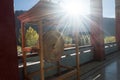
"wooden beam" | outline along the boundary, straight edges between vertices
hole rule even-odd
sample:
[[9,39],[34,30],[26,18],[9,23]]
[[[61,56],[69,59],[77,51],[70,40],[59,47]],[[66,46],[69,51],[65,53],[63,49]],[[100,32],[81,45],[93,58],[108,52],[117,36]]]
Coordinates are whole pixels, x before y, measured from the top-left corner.
[[104,37],[103,32],[104,34],[103,29],[103,14],[101,13],[103,13],[102,9],[103,11],[102,4],[102,0],[92,0],[90,1],[91,7],[91,16],[93,17],[90,18],[91,22],[90,31],[91,35],[90,33],[91,40],[91,44],[94,48],[94,58],[95,60],[99,60],[100,61],[105,59],[105,55],[104,44]]
[[40,50],[39,51],[40,63],[40,80],[44,80],[44,61],[43,48],[43,27],[42,29],[43,25],[42,27],[42,21],[40,21],[39,24],[38,29],[39,27],[39,46]]
[[[31,78],[35,75],[40,74],[40,71],[35,71],[28,74],[29,79],[30,78]],[[50,66],[52,67],[45,68],[44,71],[47,72],[51,70],[57,69],[59,67],[55,66]]]
[[30,79],[35,75],[40,74],[40,71],[35,71],[33,72],[28,74],[28,78]]
[[47,80],[68,80],[68,78],[69,78],[76,75],[77,71],[77,69],[73,69],[75,70],[72,70],[66,73],[56,77],[49,79]]
[[116,36],[115,34],[117,44],[120,51],[120,1],[119,0],[115,0],[115,11],[116,19],[115,17],[116,23]]
[[27,78],[27,69],[26,58],[26,54],[24,50],[25,44],[25,34],[24,23],[21,23],[21,28],[22,40],[22,55],[23,53],[22,57],[23,63],[23,68],[25,79],[26,80]]
[[80,66],[79,61],[79,42],[78,38],[79,34],[79,29],[77,24],[77,27],[73,26],[75,27],[74,31],[75,29],[75,41],[76,53],[76,61],[77,73],[77,80],[80,80],[80,68],[79,64]]
[[61,68],[64,68],[70,70],[74,69],[74,67],[68,66],[60,65]]
[[[34,53],[30,54],[28,54],[27,53],[26,58],[32,57],[34,57],[38,56],[38,53]],[[22,56],[24,55],[18,55],[18,59],[22,59]]]
[[14,0],[0,0],[0,12],[1,10],[0,15],[0,80],[19,80],[18,62],[17,55],[17,50],[16,35],[16,30],[15,32],[16,28],[15,23],[14,6],[13,8],[14,4]]

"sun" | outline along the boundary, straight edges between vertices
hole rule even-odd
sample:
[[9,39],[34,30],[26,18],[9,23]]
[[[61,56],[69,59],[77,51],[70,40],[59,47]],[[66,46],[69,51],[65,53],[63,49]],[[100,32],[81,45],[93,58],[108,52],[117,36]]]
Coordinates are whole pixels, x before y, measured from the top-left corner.
[[85,2],[84,4],[83,2],[78,0],[79,1],[74,0],[76,1],[72,0],[74,1],[68,1],[63,3],[62,6],[62,7],[66,13],[67,14],[71,16],[75,16],[84,15],[88,15],[89,13],[89,8],[86,4],[85,6]]
[[91,21],[89,20],[90,8],[90,4],[89,0],[62,0],[64,1],[60,3],[61,8],[60,9],[61,12],[59,13],[62,14],[60,18],[59,25],[57,26],[64,26],[64,28],[63,33],[67,28],[70,32],[72,28],[73,29],[84,31],[87,31],[88,29],[86,26],[88,22],[85,21]]

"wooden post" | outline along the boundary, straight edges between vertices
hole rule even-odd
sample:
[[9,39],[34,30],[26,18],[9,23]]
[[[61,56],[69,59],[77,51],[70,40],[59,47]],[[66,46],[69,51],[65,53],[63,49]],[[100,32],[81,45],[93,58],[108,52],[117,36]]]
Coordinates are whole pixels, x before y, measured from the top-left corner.
[[77,73],[77,80],[80,80],[80,72],[79,59],[79,46],[78,42],[79,42],[78,38],[79,32],[78,25],[77,27],[73,26],[76,27],[74,29],[75,41],[76,53],[76,61]]
[[13,2],[15,1],[11,0],[0,0],[0,12],[1,10],[0,15],[0,80],[19,80],[18,65],[17,48],[15,28],[15,21],[14,10],[13,6],[14,4]]
[[115,10],[116,14],[115,12],[116,16],[116,41],[119,49],[120,51],[120,1],[119,0],[115,0]]
[[103,22],[102,7],[102,0],[91,0],[91,26],[89,27],[91,27],[90,31],[91,35],[90,33],[91,37],[91,44],[94,48],[94,58],[95,60],[99,60],[100,61],[105,59],[105,53],[104,46],[104,42],[103,27]]
[[43,48],[43,34],[42,21],[40,21],[39,24],[38,29],[39,27],[39,51],[40,63],[40,80],[44,80],[44,61]]
[[26,58],[26,54],[24,50],[25,44],[25,32],[24,28],[25,30],[24,23],[21,23],[21,28],[22,40],[22,55],[23,53],[22,57],[23,63],[23,68],[25,80],[27,79],[27,71]]
[[60,65],[60,61],[57,61],[57,71],[59,75],[61,74],[60,69],[61,68]]

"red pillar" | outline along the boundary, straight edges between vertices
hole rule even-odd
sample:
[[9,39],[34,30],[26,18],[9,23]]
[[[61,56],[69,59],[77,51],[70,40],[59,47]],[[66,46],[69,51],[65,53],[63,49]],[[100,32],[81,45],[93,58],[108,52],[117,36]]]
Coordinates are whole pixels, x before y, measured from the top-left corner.
[[0,0],[0,12],[1,10],[0,15],[0,80],[19,80],[18,71],[18,63],[17,58],[16,41],[15,26],[14,12],[13,5],[13,0]]
[[119,49],[120,51],[120,1],[119,0],[115,0],[115,4],[116,4],[115,8],[116,16],[116,41]]
[[94,48],[94,52],[95,50],[94,55],[94,59],[97,60],[104,60],[105,56],[104,46],[104,42],[103,27],[103,22],[102,7],[102,0],[91,0],[91,29],[90,34],[91,32],[91,44]]

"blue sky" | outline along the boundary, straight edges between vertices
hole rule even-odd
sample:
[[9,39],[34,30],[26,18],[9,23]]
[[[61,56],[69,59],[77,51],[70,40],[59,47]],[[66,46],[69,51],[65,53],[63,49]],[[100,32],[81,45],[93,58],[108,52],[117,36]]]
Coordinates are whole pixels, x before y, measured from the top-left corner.
[[[112,18],[115,17],[115,4],[114,0],[103,0],[103,15],[104,17],[108,17]],[[14,0],[14,10],[28,10],[36,4],[39,0]],[[89,4],[89,0],[83,0],[87,3],[85,4]]]

